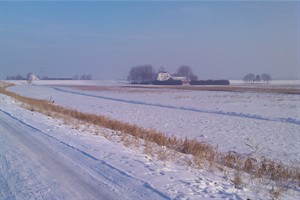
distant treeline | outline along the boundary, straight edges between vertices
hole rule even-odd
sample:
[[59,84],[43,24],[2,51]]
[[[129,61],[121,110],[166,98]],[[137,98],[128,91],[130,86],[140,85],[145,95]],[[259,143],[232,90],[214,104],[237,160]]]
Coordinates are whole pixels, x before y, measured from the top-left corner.
[[[193,80],[188,83],[191,85],[230,85],[230,81],[228,80]],[[150,84],[155,85],[183,85],[183,82],[180,80],[174,80],[160,81],[156,80],[151,82],[150,81],[140,82],[131,82],[131,84],[135,84],[148,85]]]
[[6,80],[26,80],[28,79],[22,76],[23,75],[17,74],[19,75],[7,76],[6,75]]
[[42,81],[43,80],[74,80],[71,78],[55,78],[43,77]]
[[92,75],[90,74],[84,74],[82,75],[74,75],[72,79],[75,80],[92,80]]
[[[160,82],[155,82],[159,73],[161,72],[165,72],[164,68],[162,67],[157,71],[154,69],[152,65],[137,65],[139,66],[132,67],[129,72],[127,79],[130,83],[135,83],[144,84],[146,83],[151,84],[155,84]],[[193,72],[191,67],[190,66],[182,65],[177,70],[177,72],[172,74],[172,76],[179,77],[184,77],[190,80],[198,80],[198,78]],[[180,83],[176,81],[174,82],[161,82],[160,84],[168,85],[175,84],[173,85],[177,85]]]
[[[92,80],[92,75],[88,74],[83,74],[85,75],[75,75],[71,78],[67,77],[49,77],[45,76],[39,77],[41,76],[36,76],[38,79],[43,80]],[[6,80],[28,80],[29,76],[33,73],[28,73],[26,77],[23,76],[19,74],[17,75],[10,76],[6,76]]]
[[252,73],[248,73],[250,74],[245,75],[243,79],[244,83],[261,83],[261,82],[265,83],[269,83],[272,79],[271,75],[269,74],[264,73],[261,75],[256,75]]
[[[21,75],[18,75],[14,76],[8,76],[7,75],[6,80],[28,80],[28,77],[26,78]],[[52,78],[48,77],[45,76],[41,78],[39,77],[37,77],[41,80],[74,80],[71,78],[54,78],[56,77]]]
[[[198,80],[198,76],[196,76],[193,72],[191,67],[189,66],[183,65],[178,68],[176,73],[170,74],[172,76],[167,80],[161,80],[157,78],[160,73],[167,73],[163,68],[159,68],[158,72],[150,65],[137,65],[139,66],[132,67],[130,70],[128,75],[128,79],[129,83],[133,84],[150,85],[148,84],[157,85],[182,85],[184,80],[184,85],[185,84],[196,85],[228,85],[231,83],[227,80]],[[182,79],[186,79],[186,82],[185,80]]]

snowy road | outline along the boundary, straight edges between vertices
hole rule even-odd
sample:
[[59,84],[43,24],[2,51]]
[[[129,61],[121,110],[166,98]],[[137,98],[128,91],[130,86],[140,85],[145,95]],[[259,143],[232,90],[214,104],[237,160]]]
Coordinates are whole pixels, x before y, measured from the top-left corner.
[[33,198],[42,199],[62,199],[66,198],[71,199],[114,199],[111,195],[106,192],[107,188],[93,177],[87,174],[80,166],[74,167],[75,163],[71,163],[66,156],[60,155],[48,146],[52,141],[44,137],[40,138],[41,135],[38,130],[27,130],[32,128],[25,126],[19,122],[1,113],[1,131],[0,144],[1,148],[0,161],[1,165],[0,182],[1,199],[29,199]]
[[126,199],[149,199],[167,199],[169,198],[154,189],[147,183],[130,176],[123,172],[111,166],[105,162],[89,154],[47,134],[40,130],[25,123],[0,109],[0,199],[20,199],[24,200],[29,199]]

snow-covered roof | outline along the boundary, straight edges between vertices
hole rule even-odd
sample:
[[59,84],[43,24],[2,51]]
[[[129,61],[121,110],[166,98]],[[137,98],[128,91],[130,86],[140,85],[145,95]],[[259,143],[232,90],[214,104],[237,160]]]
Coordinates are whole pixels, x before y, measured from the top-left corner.
[[158,75],[157,80],[160,81],[165,81],[170,79],[171,78],[173,77],[167,72],[160,72]]

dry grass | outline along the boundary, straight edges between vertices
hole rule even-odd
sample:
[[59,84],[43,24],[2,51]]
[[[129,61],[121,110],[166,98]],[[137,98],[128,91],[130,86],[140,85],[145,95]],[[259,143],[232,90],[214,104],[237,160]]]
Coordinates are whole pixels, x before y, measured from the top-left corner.
[[247,173],[249,174],[254,173],[255,169],[254,161],[255,161],[253,158],[249,157],[247,157],[244,163],[243,170]]
[[270,196],[275,200],[280,199],[280,197],[283,191],[283,188],[279,187],[275,188],[276,187],[272,187],[272,189],[270,191]]
[[168,150],[167,148],[163,146],[164,147],[159,147],[157,153],[156,152],[157,156],[157,159],[163,161],[167,161],[169,159],[169,155]]
[[236,188],[242,188],[243,186],[243,181],[241,175],[242,177],[242,173],[238,171],[236,172],[235,172],[233,180],[231,180],[235,187]]
[[[61,106],[55,105],[47,101],[24,97],[8,91],[4,89],[12,85],[6,84],[1,84],[0,92],[13,98],[23,103],[27,109],[36,112],[62,119],[66,124],[73,120],[77,121],[77,124],[85,123],[107,128],[115,131],[120,134],[122,144],[127,147],[132,145],[137,146],[144,145],[143,153],[156,158],[159,160],[165,161],[178,158],[178,155],[169,152],[176,152],[188,155],[192,155],[194,159],[190,159],[185,163],[189,166],[193,166],[197,168],[201,168],[207,164],[210,166],[224,166],[229,168],[235,170],[234,176],[232,180],[233,184],[237,187],[241,187],[243,183],[241,174],[246,173],[257,179],[267,179],[277,183],[276,189],[272,190],[272,194],[275,198],[279,196],[281,192],[291,184],[300,186],[300,171],[299,167],[290,166],[286,166],[279,162],[272,161],[265,158],[260,159],[256,159],[249,157],[243,157],[236,153],[231,152],[227,153],[222,153],[216,148],[205,142],[202,142],[195,139],[179,139],[175,137],[171,137],[157,131],[147,129],[119,121],[107,118],[108,117],[93,114],[80,112],[73,109],[68,109]],[[112,135],[103,135],[109,139],[113,137]],[[79,125],[76,125],[75,129],[79,129]],[[158,146],[158,148],[154,148],[154,144]],[[225,167],[217,167],[223,169]]]
[[145,140],[144,144],[144,148],[143,153],[145,154],[153,157],[153,151],[154,153],[153,146],[149,141]]
[[4,89],[8,87],[15,85],[14,84],[6,82],[0,81],[0,88]]

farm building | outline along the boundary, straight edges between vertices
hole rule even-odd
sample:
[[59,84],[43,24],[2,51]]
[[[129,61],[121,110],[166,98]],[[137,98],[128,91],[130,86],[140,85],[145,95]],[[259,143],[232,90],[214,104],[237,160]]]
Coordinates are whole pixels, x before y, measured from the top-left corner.
[[173,77],[170,73],[166,72],[161,72],[158,74],[157,81],[162,81],[175,80],[179,80],[183,82],[181,83],[188,84],[189,84],[189,79],[186,77]]

